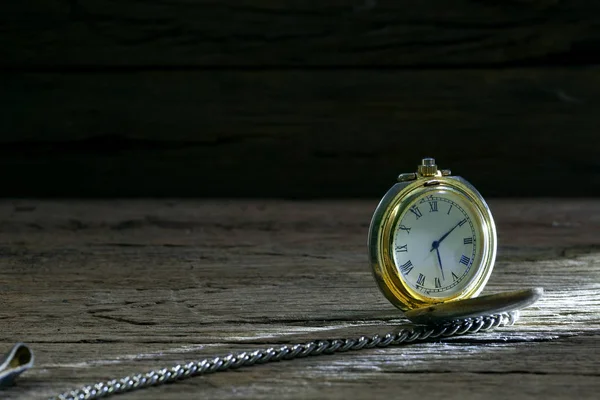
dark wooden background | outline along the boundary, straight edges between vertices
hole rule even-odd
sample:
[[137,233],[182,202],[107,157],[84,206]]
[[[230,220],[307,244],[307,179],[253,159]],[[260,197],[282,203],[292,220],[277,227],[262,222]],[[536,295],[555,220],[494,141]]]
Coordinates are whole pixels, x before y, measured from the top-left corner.
[[78,0],[3,1],[0,7],[0,179],[3,196],[141,196],[378,197],[391,185],[398,173],[412,171],[422,156],[435,156],[440,164],[471,180],[487,196],[594,196],[600,194],[600,171],[598,129],[600,118],[600,4],[596,1],[339,0],[335,1],[199,0]]

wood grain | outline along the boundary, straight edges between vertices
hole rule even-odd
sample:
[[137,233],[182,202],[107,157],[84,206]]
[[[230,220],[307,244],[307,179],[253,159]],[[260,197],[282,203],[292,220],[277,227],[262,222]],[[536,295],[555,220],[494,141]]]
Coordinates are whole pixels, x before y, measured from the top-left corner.
[[[0,282],[2,306],[0,344],[5,348],[22,339],[35,349],[38,365],[2,396],[8,399],[43,398],[80,384],[216,354],[314,338],[341,337],[388,331],[406,322],[376,289],[368,266],[365,243],[369,219],[377,201],[284,202],[280,201],[146,201],[59,201],[17,200],[0,202]],[[597,353],[600,330],[599,267],[600,201],[594,200],[498,200],[490,202],[499,230],[499,258],[486,292],[541,285],[548,290],[542,302],[524,312],[522,320],[513,327],[482,334],[398,348],[370,350],[269,365],[193,379],[186,382],[123,396],[129,398],[191,399],[196,398],[297,398],[316,397],[334,399],[432,395],[453,398],[595,398],[600,387]]]
[[282,3],[264,0],[146,0],[34,0],[26,2],[5,2],[0,5],[0,94],[0,195],[7,197],[276,197],[280,198],[371,197],[382,192],[397,173],[413,170],[420,156],[432,156],[470,178],[487,196],[599,196],[598,122],[600,14],[596,3],[582,0],[475,1],[461,0],[439,1],[341,0],[325,3],[303,0]]
[[0,83],[0,133],[0,178],[5,196],[114,196],[287,197],[371,197],[383,194],[399,173],[413,171],[422,156],[436,156],[440,165],[472,181],[486,196],[600,196],[600,163],[597,158],[600,87],[598,68],[542,70],[536,69],[427,71],[211,71],[75,74],[15,74]]
[[598,61],[599,9],[598,3],[580,0],[560,1],[544,0],[503,2],[456,0],[447,1],[433,0],[420,1],[344,0],[324,3],[309,1],[282,2],[261,0],[184,1],[86,0],[50,1],[37,0],[26,2],[5,2],[0,6],[1,48],[0,66],[4,68],[75,68],[86,69],[109,68],[176,68],[204,66],[256,67],[309,66],[385,66],[418,67],[550,64],[592,64]]

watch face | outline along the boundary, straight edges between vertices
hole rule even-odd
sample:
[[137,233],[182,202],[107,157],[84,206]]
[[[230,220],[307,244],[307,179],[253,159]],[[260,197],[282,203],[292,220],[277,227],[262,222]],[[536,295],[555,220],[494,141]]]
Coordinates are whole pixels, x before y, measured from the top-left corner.
[[394,263],[403,281],[413,290],[422,295],[438,299],[449,298],[461,292],[476,278],[484,248],[484,240],[482,236],[481,219],[465,196],[450,190],[427,191],[409,203],[397,220],[392,237],[392,251]]

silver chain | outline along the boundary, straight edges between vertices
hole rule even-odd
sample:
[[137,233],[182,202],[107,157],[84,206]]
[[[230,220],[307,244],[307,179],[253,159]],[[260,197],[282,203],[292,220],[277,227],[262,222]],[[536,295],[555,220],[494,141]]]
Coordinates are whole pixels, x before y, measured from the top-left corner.
[[467,334],[491,330],[497,327],[512,325],[519,317],[518,310],[506,313],[456,320],[438,325],[416,325],[383,335],[376,335],[368,337],[312,341],[304,344],[286,345],[276,348],[268,348],[195,361],[184,364],[178,364],[168,368],[159,369],[81,387],[64,393],[49,400],[88,400],[104,398],[114,395],[150,387],[157,386],[201,375],[276,361],[291,360],[297,358],[379,347],[379,348],[406,343]]

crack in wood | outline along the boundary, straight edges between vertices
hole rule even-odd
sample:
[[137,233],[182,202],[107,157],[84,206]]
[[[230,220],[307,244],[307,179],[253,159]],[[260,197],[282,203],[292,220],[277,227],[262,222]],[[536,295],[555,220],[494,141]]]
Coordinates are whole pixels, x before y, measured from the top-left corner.
[[133,325],[142,326],[149,326],[158,325],[159,323],[158,322],[145,320],[146,321],[140,321],[127,318],[107,315],[102,315],[94,313],[90,313],[93,317],[102,319],[111,320],[117,322],[121,322]]

